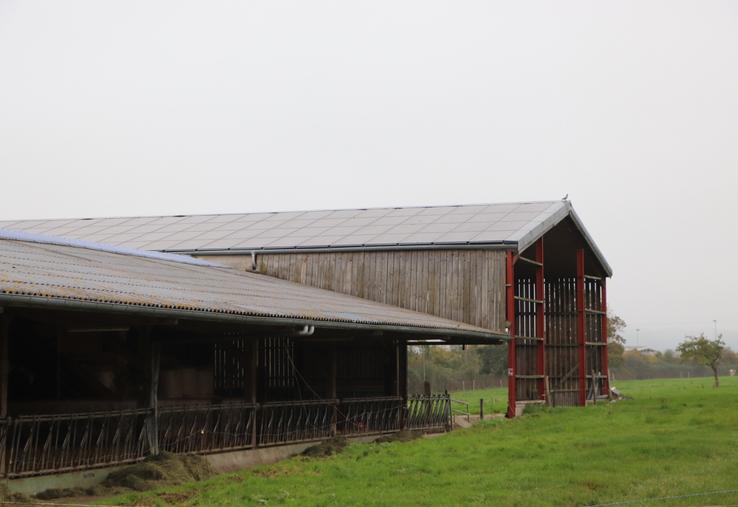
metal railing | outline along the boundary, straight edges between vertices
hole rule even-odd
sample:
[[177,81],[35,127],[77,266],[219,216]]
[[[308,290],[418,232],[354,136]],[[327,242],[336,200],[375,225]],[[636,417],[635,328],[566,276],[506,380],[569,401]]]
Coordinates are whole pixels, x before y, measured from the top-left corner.
[[131,462],[142,459],[149,449],[148,427],[147,420],[152,412],[147,409],[102,412],[14,417],[9,425],[9,449],[7,465],[7,477],[14,477],[64,471]]
[[253,446],[256,404],[242,402],[165,407],[159,409],[158,431],[159,447],[162,451],[177,453],[206,453],[249,448]]
[[451,405],[450,395],[446,394],[433,394],[429,395],[416,395],[409,397],[405,425],[407,429],[448,431],[452,428]]
[[469,406],[469,402],[462,400],[450,399],[451,407],[451,411],[453,416],[462,416],[466,418],[470,423],[471,417]]
[[368,398],[350,398],[341,400],[338,410],[338,432],[343,435],[363,435],[399,431],[402,423],[403,401],[402,397],[370,397]]
[[258,445],[274,445],[331,438],[337,400],[316,400],[310,401],[274,402],[261,404],[258,408]]

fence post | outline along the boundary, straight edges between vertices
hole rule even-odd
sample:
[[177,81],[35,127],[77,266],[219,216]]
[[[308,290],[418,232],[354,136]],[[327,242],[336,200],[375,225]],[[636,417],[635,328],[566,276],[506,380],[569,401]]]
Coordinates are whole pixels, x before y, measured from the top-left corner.
[[482,398],[480,398],[480,420],[483,420],[484,418],[484,399]]
[[453,428],[453,422],[451,412],[451,404],[450,395],[447,390],[444,393],[445,406],[446,424],[446,431],[451,431]]

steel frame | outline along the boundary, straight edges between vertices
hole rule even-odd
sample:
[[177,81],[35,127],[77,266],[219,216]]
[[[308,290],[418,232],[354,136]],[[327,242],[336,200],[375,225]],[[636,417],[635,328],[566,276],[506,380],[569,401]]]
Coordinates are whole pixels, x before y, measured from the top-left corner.
[[577,320],[578,360],[578,400],[580,405],[586,405],[587,388],[586,381],[586,343],[585,320],[585,296],[584,292],[585,270],[585,258],[583,249],[578,249],[576,253],[576,298]]
[[514,261],[514,256],[512,251],[508,251],[506,259],[506,319],[508,323],[508,330],[510,337],[508,344],[508,404],[507,417],[512,418],[516,416],[516,376],[517,372],[516,345],[515,304],[514,298],[515,284]]

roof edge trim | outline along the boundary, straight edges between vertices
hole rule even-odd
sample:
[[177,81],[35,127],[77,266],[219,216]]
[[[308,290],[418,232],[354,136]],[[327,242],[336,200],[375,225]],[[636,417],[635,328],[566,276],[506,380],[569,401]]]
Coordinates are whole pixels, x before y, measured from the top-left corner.
[[523,251],[533,244],[550,230],[567,217],[571,217],[575,225],[584,238],[589,247],[590,247],[605,271],[608,277],[612,277],[613,271],[611,267],[589,233],[570,202],[566,201],[567,205],[558,210],[536,227],[519,239],[517,247],[519,252]]
[[379,329],[410,334],[430,335],[441,337],[465,337],[486,339],[493,343],[509,340],[509,336],[491,331],[487,332],[452,328],[407,326],[392,324],[379,324],[345,321],[299,318],[258,316],[238,314],[209,312],[130,305],[94,302],[67,298],[50,298],[39,296],[12,294],[0,294],[0,305],[8,306],[41,308],[48,307],[73,311],[90,311],[173,318],[178,318],[217,322],[226,322],[259,325],[285,324],[290,325],[311,325],[322,328],[364,330],[371,331]]
[[199,255],[204,256],[227,255],[249,255],[253,252],[259,254],[311,253],[332,252],[373,251],[420,250],[464,250],[477,249],[506,250],[518,248],[518,241],[505,241],[497,242],[486,242],[438,243],[422,243],[406,245],[378,245],[332,246],[318,247],[308,246],[304,247],[276,248],[265,247],[253,248],[219,249],[162,250],[162,252],[180,255]]

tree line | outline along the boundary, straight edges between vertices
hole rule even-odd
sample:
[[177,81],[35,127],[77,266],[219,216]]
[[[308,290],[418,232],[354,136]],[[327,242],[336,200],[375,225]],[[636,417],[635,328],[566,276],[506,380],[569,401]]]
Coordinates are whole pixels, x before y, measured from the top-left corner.
[[[608,317],[608,353],[610,370],[615,382],[619,380],[713,376],[716,388],[719,383],[719,375],[727,375],[732,370],[738,370],[738,353],[726,347],[720,336],[710,340],[703,335],[685,338],[675,350],[655,351],[626,349],[626,339],[621,335],[626,326],[625,320],[611,313]],[[408,353],[408,388],[411,393],[423,392],[425,381],[429,382],[432,390],[436,392],[445,390],[454,391],[470,389],[507,386],[507,347],[503,345],[478,346],[410,346]]]

